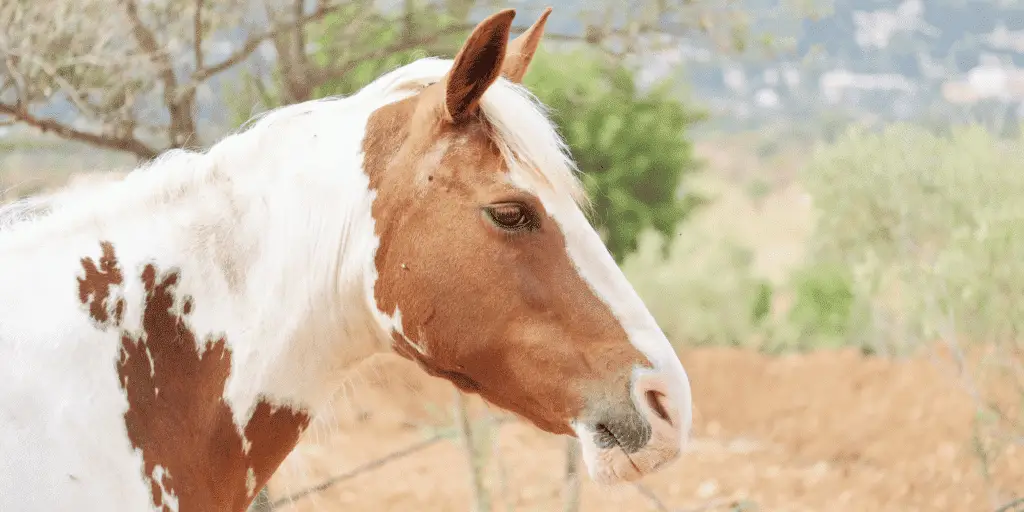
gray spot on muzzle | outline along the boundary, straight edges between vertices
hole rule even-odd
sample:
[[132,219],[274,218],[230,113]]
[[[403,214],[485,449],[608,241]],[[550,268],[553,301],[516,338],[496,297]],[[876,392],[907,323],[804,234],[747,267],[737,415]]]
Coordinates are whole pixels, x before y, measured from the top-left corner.
[[594,440],[597,446],[602,449],[607,449],[618,446],[627,454],[635,453],[647,445],[652,435],[652,429],[650,424],[630,400],[612,405],[612,403],[590,411],[588,424],[594,429]]

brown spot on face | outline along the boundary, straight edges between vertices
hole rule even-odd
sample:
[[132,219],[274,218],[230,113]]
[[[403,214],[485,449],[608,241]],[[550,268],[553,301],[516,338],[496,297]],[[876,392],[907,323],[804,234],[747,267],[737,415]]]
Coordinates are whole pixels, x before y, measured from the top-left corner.
[[[175,314],[176,290],[180,276],[176,270],[161,273],[154,264],[146,264],[140,276],[145,292],[141,332],[133,333],[121,327],[121,317],[92,317],[104,327],[120,327],[121,353],[116,365],[120,383],[129,403],[124,419],[130,443],[142,453],[144,477],[149,481],[154,505],[161,510],[169,510],[162,489],[177,497],[179,510],[244,511],[253,497],[249,490],[260,489],[295,445],[310,419],[306,412],[275,406],[265,400],[258,401],[242,432],[234,422],[231,408],[223,399],[225,383],[231,371],[231,353],[224,337],[209,337],[200,344],[186,320],[194,309],[194,298],[181,299],[181,315]],[[82,259],[88,283],[99,282],[95,276],[118,276],[115,284],[122,284],[122,274],[112,244],[103,241],[103,254],[99,268],[88,258]],[[105,297],[111,285],[102,293],[94,292],[79,295],[84,305],[94,304],[97,296]],[[251,467],[255,477],[254,487],[248,484],[248,472]],[[251,444],[247,452],[244,441]]]
[[[389,316],[400,310],[402,325],[392,333],[394,351],[415,361],[429,373],[449,380],[464,391],[478,393],[491,403],[517,413],[546,431],[571,435],[570,420],[594,416],[593,421],[639,419],[628,390],[634,366],[651,364],[631,343],[615,316],[581,277],[567,252],[564,235],[536,197],[512,186],[507,181],[508,166],[493,139],[492,128],[479,113],[479,97],[503,66],[501,47],[511,19],[506,11],[482,22],[459,53],[447,80],[430,86],[417,95],[377,110],[369,120],[363,147],[370,188],[378,192],[372,208],[379,243],[375,259],[377,278],[374,291],[377,307]],[[519,206],[500,211],[512,219],[521,208],[530,213],[530,228],[513,233],[488,220],[486,208],[512,203]],[[520,78],[531,55],[519,55],[510,75]],[[520,48],[536,48],[535,33],[519,43]]]

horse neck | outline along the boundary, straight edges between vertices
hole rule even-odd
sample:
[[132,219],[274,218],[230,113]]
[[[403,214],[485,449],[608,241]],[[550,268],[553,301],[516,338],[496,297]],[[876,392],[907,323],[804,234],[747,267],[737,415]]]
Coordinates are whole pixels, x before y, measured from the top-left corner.
[[[263,485],[294,445],[311,418],[332,399],[351,366],[388,346],[372,300],[376,243],[371,207],[373,199],[360,157],[364,123],[354,116],[318,108],[305,115],[275,119],[276,123],[226,139],[201,156],[174,157],[99,191],[73,192],[45,217],[21,223],[0,237],[0,356],[17,347],[18,361],[28,361],[55,384],[38,388],[37,399],[55,409],[71,404],[90,404],[70,411],[85,423],[122,417],[131,447],[143,454],[144,477],[154,479],[153,493],[170,484],[183,509],[221,509],[211,503],[242,503]],[[0,361],[0,378],[11,368]],[[346,133],[336,125],[359,126]]]
[[[224,393],[240,424],[262,397],[314,411],[329,401],[351,367],[387,346],[372,303],[373,257],[377,242],[370,210],[373,197],[362,166],[361,147],[368,108],[347,108],[341,101],[310,106],[306,112],[271,119],[269,124],[224,139],[203,155],[172,157],[111,187],[105,200],[77,202],[31,229],[25,228],[8,239],[9,254],[24,252],[25,271],[30,270],[33,258],[19,247],[36,247],[39,254],[73,253],[60,264],[74,264],[76,275],[82,272],[78,259],[90,255],[99,263],[98,239],[113,243],[126,279],[139,279],[142,268],[152,261],[161,271],[178,270],[178,306],[187,294],[193,300],[187,320],[199,343],[223,335],[232,365]],[[138,312],[129,305],[125,323],[139,323]]]
[[[386,349],[387,338],[375,311],[372,288],[376,274],[373,257],[377,242],[370,208],[373,198],[360,154],[363,133],[318,133],[320,111],[303,121],[309,130],[266,131],[263,146],[291,147],[288,151],[273,150],[262,154],[245,152],[237,167],[241,170],[233,193],[236,205],[251,205],[236,219],[239,240],[234,249],[244,262],[237,273],[245,278],[236,302],[248,316],[236,347],[238,376],[229,381],[226,396],[237,394],[241,403],[258,394],[280,397],[287,401],[299,401],[314,410],[327,403],[343,381],[349,369],[371,355]],[[243,258],[247,248],[255,248],[251,258]]]

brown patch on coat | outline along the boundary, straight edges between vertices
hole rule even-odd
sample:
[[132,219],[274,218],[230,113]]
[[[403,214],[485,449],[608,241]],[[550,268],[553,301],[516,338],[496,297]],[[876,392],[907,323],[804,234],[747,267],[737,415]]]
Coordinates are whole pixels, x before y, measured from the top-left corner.
[[[121,353],[116,365],[120,384],[130,405],[124,417],[130,444],[142,452],[144,477],[150,483],[153,503],[158,509],[169,510],[169,504],[164,502],[162,488],[177,497],[179,510],[244,511],[254,496],[248,490],[259,491],[294,446],[311,419],[306,412],[275,406],[265,400],[258,401],[243,430],[244,440],[252,444],[247,452],[230,407],[223,399],[225,383],[231,371],[231,353],[224,337],[207,337],[201,345],[186,320],[194,309],[194,298],[183,297],[179,315],[176,311],[176,290],[180,277],[178,270],[162,272],[153,264],[146,264],[140,276],[145,292],[141,332],[132,333],[122,327],[121,317],[93,316],[102,326],[120,328]],[[103,255],[98,267],[89,257],[82,260],[85,278],[80,278],[80,299],[90,312],[106,311],[102,303],[108,295],[111,286],[123,284],[122,274],[112,244],[103,241]],[[161,481],[155,481],[157,465],[164,469]],[[255,481],[249,486],[250,469]]]
[[[377,308],[389,315],[401,310],[401,332],[392,333],[395,352],[416,362],[430,374],[447,379],[464,391],[478,393],[491,403],[527,418],[539,428],[558,434],[573,434],[568,421],[586,416],[587,409],[609,411],[620,417],[636,415],[628,390],[633,367],[651,365],[633,345],[617,319],[579,274],[567,252],[564,235],[537,198],[508,184],[505,160],[493,140],[492,129],[478,113],[479,97],[501,70],[504,48],[495,49],[507,36],[508,13],[500,13],[482,22],[457,56],[449,78],[426,88],[419,94],[376,110],[368,122],[364,144],[364,168],[377,195],[372,207],[379,244],[374,260],[378,275],[374,291]],[[538,229],[512,235],[491,224],[483,215],[483,206],[507,201],[521,202],[537,214]],[[525,71],[521,55],[510,73],[519,78]]]
[[100,244],[102,254],[98,265],[90,258],[82,258],[81,262],[84,272],[84,276],[78,278],[78,290],[80,303],[87,306],[91,318],[96,322],[102,325],[108,322],[112,312],[114,317],[113,321],[116,325],[121,323],[125,305],[123,298],[118,298],[112,307],[107,301],[111,294],[113,288],[123,284],[123,275],[118,267],[112,244],[105,241]]

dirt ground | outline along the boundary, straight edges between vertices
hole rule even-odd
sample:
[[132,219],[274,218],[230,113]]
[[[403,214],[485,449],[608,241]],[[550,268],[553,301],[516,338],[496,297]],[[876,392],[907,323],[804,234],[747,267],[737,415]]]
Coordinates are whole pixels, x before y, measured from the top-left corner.
[[[991,468],[991,484],[1003,493],[993,497],[971,444],[973,403],[945,364],[923,357],[894,361],[865,357],[853,351],[774,357],[733,349],[698,349],[680,355],[692,379],[695,404],[694,442],[680,461],[642,482],[671,510],[701,511],[748,510],[777,511],[993,511],[993,500],[1024,495],[1024,450],[1008,448]],[[445,424],[455,391],[445,382],[426,377],[408,362],[384,356],[367,367],[358,383],[339,395],[333,416],[321,418],[269,485],[272,500],[300,491],[424,438],[422,426]],[[454,441],[443,442],[275,510],[469,511],[470,488],[466,455]],[[498,511],[561,511],[564,440],[517,421],[501,426],[489,471]],[[641,511],[660,510],[633,485],[600,488],[584,478],[582,511]],[[504,479],[493,477],[500,471],[494,461],[500,458]],[[747,508],[729,507],[730,500],[745,503]],[[484,409],[474,401],[476,413]]]

